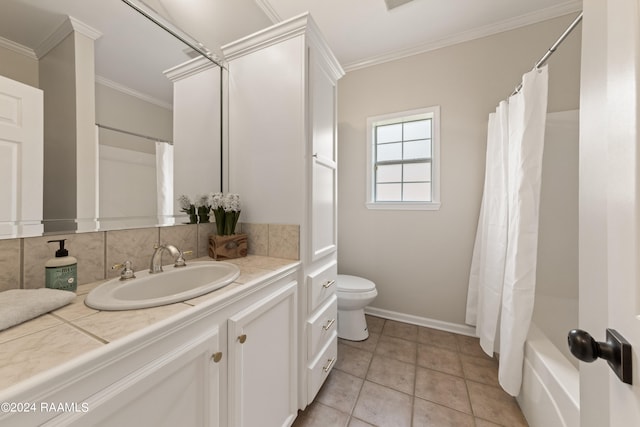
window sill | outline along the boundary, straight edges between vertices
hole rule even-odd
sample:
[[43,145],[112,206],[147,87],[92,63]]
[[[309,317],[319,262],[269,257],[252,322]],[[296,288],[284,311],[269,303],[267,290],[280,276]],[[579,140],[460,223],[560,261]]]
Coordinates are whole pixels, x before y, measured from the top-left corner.
[[377,210],[440,210],[441,202],[369,202],[365,204],[368,209]]

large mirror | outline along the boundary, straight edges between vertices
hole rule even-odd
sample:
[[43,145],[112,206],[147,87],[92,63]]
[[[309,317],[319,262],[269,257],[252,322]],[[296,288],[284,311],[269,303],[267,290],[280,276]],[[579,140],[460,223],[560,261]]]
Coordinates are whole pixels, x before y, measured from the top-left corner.
[[[176,142],[174,95],[176,69],[194,61],[204,61],[217,68],[215,55],[205,56],[207,49],[169,23],[164,29],[122,0],[3,0],[0,4],[0,206],[0,238],[19,237],[50,233],[112,229],[171,224],[178,213],[176,181],[183,179],[178,170],[172,171],[172,157],[189,143],[189,135],[180,137],[182,146]],[[220,177],[220,160],[212,157],[207,166],[207,176]],[[220,179],[208,180],[200,176],[198,182],[207,181],[202,188],[208,191],[220,191]],[[213,135],[203,144],[214,145],[212,152],[220,152],[220,139]],[[179,190],[192,198],[202,193],[202,189],[191,190],[187,183]]]

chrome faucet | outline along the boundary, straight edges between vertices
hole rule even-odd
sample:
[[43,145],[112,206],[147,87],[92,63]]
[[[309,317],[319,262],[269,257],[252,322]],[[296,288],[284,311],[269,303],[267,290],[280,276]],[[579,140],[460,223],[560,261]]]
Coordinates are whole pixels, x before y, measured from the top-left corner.
[[162,255],[164,251],[168,251],[174,258],[174,267],[182,267],[186,265],[184,258],[184,253],[179,250],[174,246],[169,244],[164,244],[159,246],[155,246],[155,250],[151,260],[149,272],[153,274],[158,273],[163,271],[162,264]]
[[135,273],[132,267],[132,262],[128,260],[124,262],[116,264],[111,267],[112,270],[118,269],[122,269],[120,276],[120,280],[123,281],[132,279],[136,278]]

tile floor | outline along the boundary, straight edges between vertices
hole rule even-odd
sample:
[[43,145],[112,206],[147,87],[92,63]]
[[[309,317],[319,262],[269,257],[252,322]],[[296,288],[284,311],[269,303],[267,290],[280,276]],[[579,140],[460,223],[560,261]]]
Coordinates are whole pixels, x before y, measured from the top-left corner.
[[500,388],[497,381],[497,362],[484,354],[475,338],[389,320],[367,316],[370,337],[364,342],[338,341],[338,361],[313,403],[298,415],[293,427],[360,427],[364,426],[417,427],[455,427],[528,426],[515,400]]

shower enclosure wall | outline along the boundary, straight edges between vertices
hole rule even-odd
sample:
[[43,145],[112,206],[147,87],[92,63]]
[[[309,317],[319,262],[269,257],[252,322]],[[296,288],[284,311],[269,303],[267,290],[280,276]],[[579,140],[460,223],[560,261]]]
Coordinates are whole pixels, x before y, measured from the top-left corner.
[[569,330],[577,327],[578,323],[578,110],[547,114],[547,121],[543,162],[539,233],[537,277],[533,321],[571,363],[577,368],[579,363],[569,352],[566,339]]
[[579,111],[574,110],[547,114],[541,190],[537,274],[533,319],[526,344],[522,391],[518,397],[518,401],[531,427],[561,426],[579,427],[579,377],[577,360],[571,356],[567,344],[567,332],[578,326],[578,126]]

